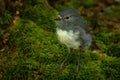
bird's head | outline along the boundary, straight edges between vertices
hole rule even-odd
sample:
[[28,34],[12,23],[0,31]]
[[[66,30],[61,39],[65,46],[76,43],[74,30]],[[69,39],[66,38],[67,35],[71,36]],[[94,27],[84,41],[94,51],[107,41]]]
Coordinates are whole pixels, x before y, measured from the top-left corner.
[[64,11],[59,12],[59,14],[57,18],[55,19],[59,21],[70,22],[75,22],[80,19],[80,15],[76,10],[71,8],[67,8],[67,9],[62,10]]

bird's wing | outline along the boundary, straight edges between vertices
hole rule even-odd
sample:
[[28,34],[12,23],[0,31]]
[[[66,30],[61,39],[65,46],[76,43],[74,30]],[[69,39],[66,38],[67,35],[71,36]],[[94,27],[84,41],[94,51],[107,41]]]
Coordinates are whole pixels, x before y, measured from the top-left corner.
[[86,33],[90,33],[90,32],[87,26],[83,20],[81,18],[79,21],[79,26],[84,29]]

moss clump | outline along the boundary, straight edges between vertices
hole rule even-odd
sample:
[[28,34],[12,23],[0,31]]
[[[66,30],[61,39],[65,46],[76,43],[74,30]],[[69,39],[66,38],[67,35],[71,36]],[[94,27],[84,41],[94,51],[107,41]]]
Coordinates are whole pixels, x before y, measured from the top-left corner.
[[[46,0],[38,0],[36,1],[30,1],[28,4],[28,1],[23,1],[26,3],[24,3],[26,8],[22,9],[21,12],[21,16],[22,18],[26,18],[33,21],[38,25],[40,25],[40,27],[44,29],[49,31],[53,31],[55,28],[55,24],[54,20],[57,15],[57,11],[50,6]],[[35,5],[30,5],[33,4]]]
[[120,78],[119,73],[120,75],[120,59],[119,58],[109,57],[104,57],[106,58],[102,58],[102,62],[101,67],[103,75],[104,73],[105,79],[106,80],[119,80]]
[[[57,40],[56,35],[52,32],[46,31],[38,26],[32,21],[28,20],[23,20],[21,19],[20,21],[16,23],[13,27],[10,28],[9,35],[10,33],[9,40],[9,45],[10,47],[14,47],[15,51],[16,51],[11,57],[6,59],[6,62],[11,61],[8,68],[8,64],[5,65],[6,69],[3,75],[5,75],[6,76],[2,79],[20,79],[26,79],[28,78],[33,79],[38,76],[42,75],[44,73],[46,75],[51,73],[50,67],[52,68],[54,61],[55,63],[54,65],[58,65],[57,64],[56,60],[59,58],[60,54],[59,55],[58,51],[62,52],[59,49],[59,44]],[[8,74],[9,71],[9,76],[7,76]],[[57,69],[53,69],[53,71],[55,70]],[[52,61],[53,63],[50,62]],[[8,54],[10,54],[9,52]],[[24,70],[25,68],[25,72]],[[51,75],[53,75],[52,73]],[[54,43],[55,42],[57,43]]]
[[107,54],[110,56],[118,57],[119,59],[120,55],[120,43],[116,44],[113,44],[109,46],[107,50]]

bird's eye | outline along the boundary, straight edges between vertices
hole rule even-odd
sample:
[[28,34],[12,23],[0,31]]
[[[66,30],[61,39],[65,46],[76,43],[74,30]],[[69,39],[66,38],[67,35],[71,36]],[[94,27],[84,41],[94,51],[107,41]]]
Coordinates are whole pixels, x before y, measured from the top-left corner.
[[69,17],[66,17],[66,19],[69,19]]

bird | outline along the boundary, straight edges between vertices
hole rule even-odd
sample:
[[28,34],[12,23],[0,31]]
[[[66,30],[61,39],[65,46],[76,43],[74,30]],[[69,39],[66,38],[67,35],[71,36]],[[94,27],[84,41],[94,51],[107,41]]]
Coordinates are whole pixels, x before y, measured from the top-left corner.
[[77,66],[75,72],[76,73],[80,72],[79,71],[79,67],[80,53],[82,51],[84,51],[90,47],[92,43],[92,38],[90,32],[90,31],[87,26],[85,22],[80,14],[76,9],[71,8],[67,8],[59,12],[58,16],[56,16],[58,17],[54,19],[57,20],[56,27],[56,33],[59,41],[65,45],[66,45],[66,46],[68,49],[68,53],[67,55],[60,66],[60,68],[58,70],[59,73],[62,69],[70,54],[72,53],[73,49],[79,50],[78,51],[78,55]]

